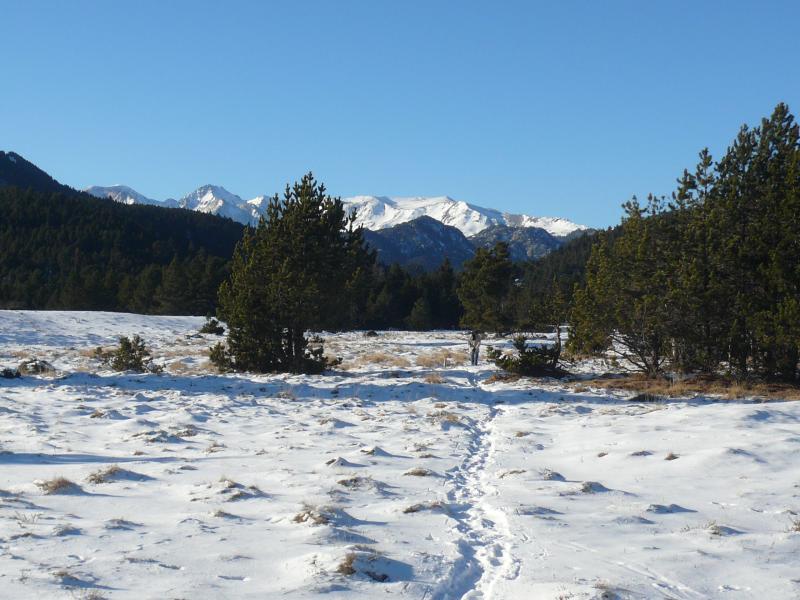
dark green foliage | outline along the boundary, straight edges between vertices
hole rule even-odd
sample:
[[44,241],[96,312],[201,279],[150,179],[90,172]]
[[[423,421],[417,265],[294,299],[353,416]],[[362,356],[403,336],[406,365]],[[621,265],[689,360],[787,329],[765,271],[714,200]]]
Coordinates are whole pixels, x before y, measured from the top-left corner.
[[321,372],[326,366],[321,344],[310,344],[305,333],[310,330],[336,329],[350,324],[366,302],[369,278],[375,257],[365,249],[361,230],[353,227],[353,219],[347,216],[340,200],[326,195],[324,186],[317,183],[309,172],[299,183],[287,187],[282,199],[276,195],[267,206],[267,217],[260,222],[255,230],[247,232],[234,253],[230,279],[220,287],[220,314],[229,327],[227,356],[233,369],[264,372]]
[[432,314],[430,306],[426,298],[424,296],[417,299],[407,320],[408,327],[412,330],[418,330],[422,331],[432,329]]
[[[593,244],[597,238],[595,233],[580,232],[569,241],[540,259],[522,264],[521,284],[518,306],[518,326],[523,329],[533,327],[542,313],[547,314],[549,311],[546,305],[556,289],[567,306],[571,305],[574,287],[585,283],[586,268]],[[603,232],[609,240],[619,236],[620,226]]]
[[201,328],[200,331],[201,334],[219,335],[223,335],[225,330],[218,320],[212,317],[207,316],[205,322]]
[[500,368],[508,372],[526,376],[534,376],[541,377],[548,376],[559,377],[569,374],[559,366],[561,347],[560,338],[554,345],[545,345],[527,344],[527,338],[523,335],[513,337],[513,345],[516,350],[516,355],[506,355],[501,351],[490,346],[487,349],[487,357]]
[[510,258],[507,245],[499,241],[491,251],[480,247],[476,252],[475,257],[464,264],[457,292],[464,309],[464,313],[461,319],[461,325],[470,329],[484,331],[507,332],[514,326],[514,299],[516,270]]
[[146,370],[152,372],[161,372],[162,368],[151,363],[150,358],[150,353],[146,347],[144,340],[138,335],[134,335],[132,339],[124,336],[119,338],[119,346],[110,354],[108,362],[110,367],[116,371],[126,371],[143,372]]
[[233,369],[232,359],[226,345],[222,342],[219,342],[209,349],[209,358],[212,364],[221,372],[227,372]]
[[[371,274],[369,297],[364,314],[354,324],[359,327],[374,329],[416,329],[420,324],[428,323],[428,329],[452,329],[458,327],[462,312],[462,308],[456,292],[457,277],[449,261],[445,259],[438,269],[425,273],[412,274],[395,264],[388,268],[376,266]],[[416,308],[417,313],[412,322],[411,315]]]
[[723,158],[716,165],[705,149],[694,172],[685,171],[667,211],[660,201],[651,200],[645,210],[630,202],[618,239],[600,238],[591,253],[585,285],[576,293],[571,343],[574,349],[587,351],[605,349],[613,342],[642,370],[652,375],[668,367],[684,371],[714,372],[723,368],[739,378],[756,377],[797,381],[800,347],[800,131],[786,105],[779,104],[770,118],[754,128],[743,127]]
[[42,192],[51,193],[60,193],[68,195],[77,193],[75,190],[58,182],[45,172],[16,153],[0,151],[0,187],[13,186],[23,189],[31,189]]
[[573,313],[570,349],[575,352],[591,352],[613,345],[620,355],[642,371],[652,375],[659,373],[666,361],[669,345],[667,287],[670,275],[666,239],[660,231],[666,220],[662,217],[663,205],[661,199],[650,196],[646,207],[642,207],[635,198],[625,205],[626,215],[619,238],[610,244],[603,236],[593,249],[587,269],[587,286],[576,293]]
[[190,211],[149,206],[128,206],[78,193],[47,193],[10,187],[0,188],[0,308],[107,310],[170,314],[205,314],[215,309],[217,288],[226,275],[230,256],[243,231],[242,226],[229,220]]

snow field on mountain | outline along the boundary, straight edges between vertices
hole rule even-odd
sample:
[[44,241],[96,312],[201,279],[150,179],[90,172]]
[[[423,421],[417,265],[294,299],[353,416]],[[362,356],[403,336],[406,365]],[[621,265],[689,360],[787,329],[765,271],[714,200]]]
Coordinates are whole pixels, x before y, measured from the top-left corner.
[[[31,354],[54,364],[58,376],[0,381],[0,596],[19,598],[355,598],[398,597],[422,599],[795,598],[800,592],[799,481],[800,403],[725,402],[699,398],[659,403],[632,402],[627,395],[594,390],[577,393],[565,384],[545,381],[486,382],[496,370],[490,365],[466,366],[466,337],[459,332],[325,334],[328,352],[344,358],[342,368],[323,376],[212,374],[204,352],[218,338],[195,335],[203,319],[80,312],[0,311],[0,365],[12,367]],[[114,345],[118,335],[141,334],[166,370],[162,376],[105,372],[91,355],[94,347]],[[603,368],[584,362],[581,371]]]
[[[564,236],[586,227],[558,217],[539,217],[507,213],[474,205],[445,196],[435,197],[415,197],[355,196],[341,199],[347,211],[356,215],[356,224],[370,230],[381,230],[425,216],[458,229],[467,237],[474,235],[492,225],[505,225],[513,227],[535,227],[540,228],[555,236]],[[242,223],[255,225],[261,216],[265,216],[268,198],[262,195],[247,201],[220,186],[204,185],[178,201],[171,199],[160,201],[145,197],[126,185],[88,187],[85,191],[97,197],[110,199],[125,204],[149,204],[159,206],[182,208],[229,218]]]

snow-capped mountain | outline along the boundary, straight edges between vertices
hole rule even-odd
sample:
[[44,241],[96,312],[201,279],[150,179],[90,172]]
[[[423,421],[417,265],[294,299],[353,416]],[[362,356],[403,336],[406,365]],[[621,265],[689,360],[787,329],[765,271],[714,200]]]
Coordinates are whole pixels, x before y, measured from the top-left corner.
[[181,208],[229,218],[238,222],[252,224],[257,223],[262,213],[262,206],[266,207],[266,197],[262,196],[246,201],[222,187],[213,185],[204,185],[179,200],[169,199],[161,201],[146,197],[129,187],[122,185],[112,186],[91,186],[83,191],[100,198],[108,198],[124,204],[144,204],[174,208]]
[[178,201],[179,207],[200,212],[207,213],[229,218],[242,223],[255,224],[261,216],[259,204],[251,204],[220,186],[204,185]]
[[128,205],[137,204],[145,204],[159,206],[178,207],[178,203],[173,199],[169,199],[164,201],[160,201],[149,198],[141,194],[129,187],[124,185],[114,185],[112,186],[92,186],[84,190],[86,192],[98,198],[109,198],[117,202]]
[[[536,217],[527,215],[506,213],[455,200],[447,196],[425,197],[354,196],[342,199],[345,207],[349,212],[356,214],[356,223],[371,231],[385,229],[426,216],[458,229],[467,237],[473,236],[490,227],[498,225],[516,228],[531,227],[542,229],[557,237],[563,237],[587,227],[556,217]],[[221,216],[243,223],[255,224],[264,213],[269,200],[269,196],[259,196],[250,200],[245,200],[220,186],[205,185],[177,201],[171,200],[161,202],[145,197],[127,186],[117,185],[108,187],[94,186],[84,191],[99,197],[109,197],[116,201],[131,204],[139,203],[178,207]]]
[[505,225],[513,227],[536,227],[542,229],[555,236],[566,236],[574,231],[586,229],[586,227],[558,217],[534,217],[526,215],[505,213],[455,200],[447,196],[431,197],[396,197],[356,196],[342,199],[349,211],[356,213],[356,223],[366,229],[377,230],[386,228],[424,216],[429,216],[443,223],[457,228],[468,237],[475,235],[492,225]]

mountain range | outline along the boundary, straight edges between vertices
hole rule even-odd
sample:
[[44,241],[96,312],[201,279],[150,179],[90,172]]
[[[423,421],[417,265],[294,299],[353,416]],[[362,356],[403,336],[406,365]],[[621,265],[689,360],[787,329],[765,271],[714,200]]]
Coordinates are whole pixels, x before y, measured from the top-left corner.
[[[480,247],[490,247],[500,241],[506,242],[515,261],[538,259],[572,238],[592,230],[562,218],[513,214],[479,206],[445,196],[416,197],[355,196],[342,199],[346,209],[355,216],[355,223],[365,228],[365,239],[377,251],[379,260],[386,264],[396,263],[425,270],[436,268],[446,256],[457,269]],[[246,200],[218,185],[205,185],[179,199],[154,200],[125,185],[89,187],[83,191],[98,198],[106,198],[125,205],[148,205],[189,210],[223,217],[245,224],[254,225],[264,215],[268,197],[260,196]],[[14,152],[0,152],[0,185],[31,187],[45,191],[76,191],[57,182],[46,173]]]
[[[378,259],[385,264],[399,263],[404,266],[429,270],[439,266],[445,255],[456,268],[473,256],[477,247],[490,247],[499,241],[507,242],[514,261],[532,260],[542,257],[576,235],[590,231],[586,227],[558,217],[542,217],[507,213],[479,206],[445,196],[426,197],[353,196],[341,199],[346,210],[355,216],[355,224],[364,228],[366,241],[378,252]],[[179,200],[171,199],[160,201],[145,197],[128,186],[117,185],[108,187],[92,186],[84,191],[98,197],[106,197],[125,204],[148,204],[187,209],[223,216],[253,226],[264,213],[268,197],[262,195],[248,201],[220,186],[205,185]]]
[[[506,213],[456,200],[447,196],[419,197],[354,196],[341,199],[347,210],[356,215],[356,224],[373,231],[385,229],[425,216],[458,229],[468,238],[494,225],[503,225],[515,228],[538,227],[557,237],[564,237],[576,231],[585,230],[586,227],[558,217],[543,217]],[[183,208],[227,217],[246,224],[254,225],[262,215],[268,197],[261,195],[248,201],[222,187],[215,185],[205,185],[178,200],[172,198],[162,201],[151,199],[124,185],[92,186],[83,191],[98,197],[106,197],[125,204],[147,204]]]

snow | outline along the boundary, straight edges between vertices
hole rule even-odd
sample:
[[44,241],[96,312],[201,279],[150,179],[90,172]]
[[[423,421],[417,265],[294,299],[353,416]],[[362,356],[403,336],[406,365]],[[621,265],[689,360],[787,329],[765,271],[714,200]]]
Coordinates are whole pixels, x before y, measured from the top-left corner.
[[92,186],[83,190],[86,192],[98,198],[109,198],[117,202],[128,205],[139,204],[173,207],[177,207],[175,201],[171,199],[164,201],[155,200],[147,197],[127,186],[118,184],[111,186]]
[[[357,213],[356,224],[371,230],[387,228],[424,216],[428,216],[448,225],[458,228],[467,237],[477,234],[491,225],[498,224],[516,227],[539,227],[556,236],[565,236],[577,230],[585,230],[586,227],[558,217],[538,217],[506,213],[455,200],[447,196],[433,197],[397,197],[355,196],[341,199],[348,211]],[[246,201],[222,187],[214,185],[204,185],[177,201],[171,199],[161,202],[147,197],[124,185],[88,187],[85,191],[98,197],[107,197],[126,204],[152,204],[183,208],[226,217],[242,223],[255,225],[265,213],[270,197],[262,195]]]
[[564,236],[576,230],[585,230],[585,226],[575,224],[565,219],[550,217],[536,217],[506,213],[492,209],[484,208],[445,196],[437,197],[393,197],[356,196],[342,199],[349,211],[357,213],[356,223],[367,229],[375,230],[386,228],[424,216],[429,216],[443,223],[457,228],[468,237],[476,234],[490,226],[497,224],[518,227],[539,227],[556,236]]
[[[142,597],[229,598],[233,597],[474,599],[703,598],[797,598],[799,593],[800,533],[791,531],[798,507],[800,403],[728,401],[699,398],[643,404],[599,389],[578,392],[556,381],[486,382],[495,371],[491,365],[466,366],[466,335],[460,332],[323,334],[328,352],[344,358],[342,367],[325,376],[213,374],[206,363],[206,349],[219,338],[195,335],[204,319],[79,312],[0,311],[0,365],[12,367],[31,355],[51,362],[61,373],[55,378],[0,379],[0,594],[13,598]],[[167,368],[163,375],[114,373],[104,370],[90,352],[134,332],[140,334]],[[75,483],[48,496],[41,486],[59,476]],[[587,362],[582,370],[604,368]]]

